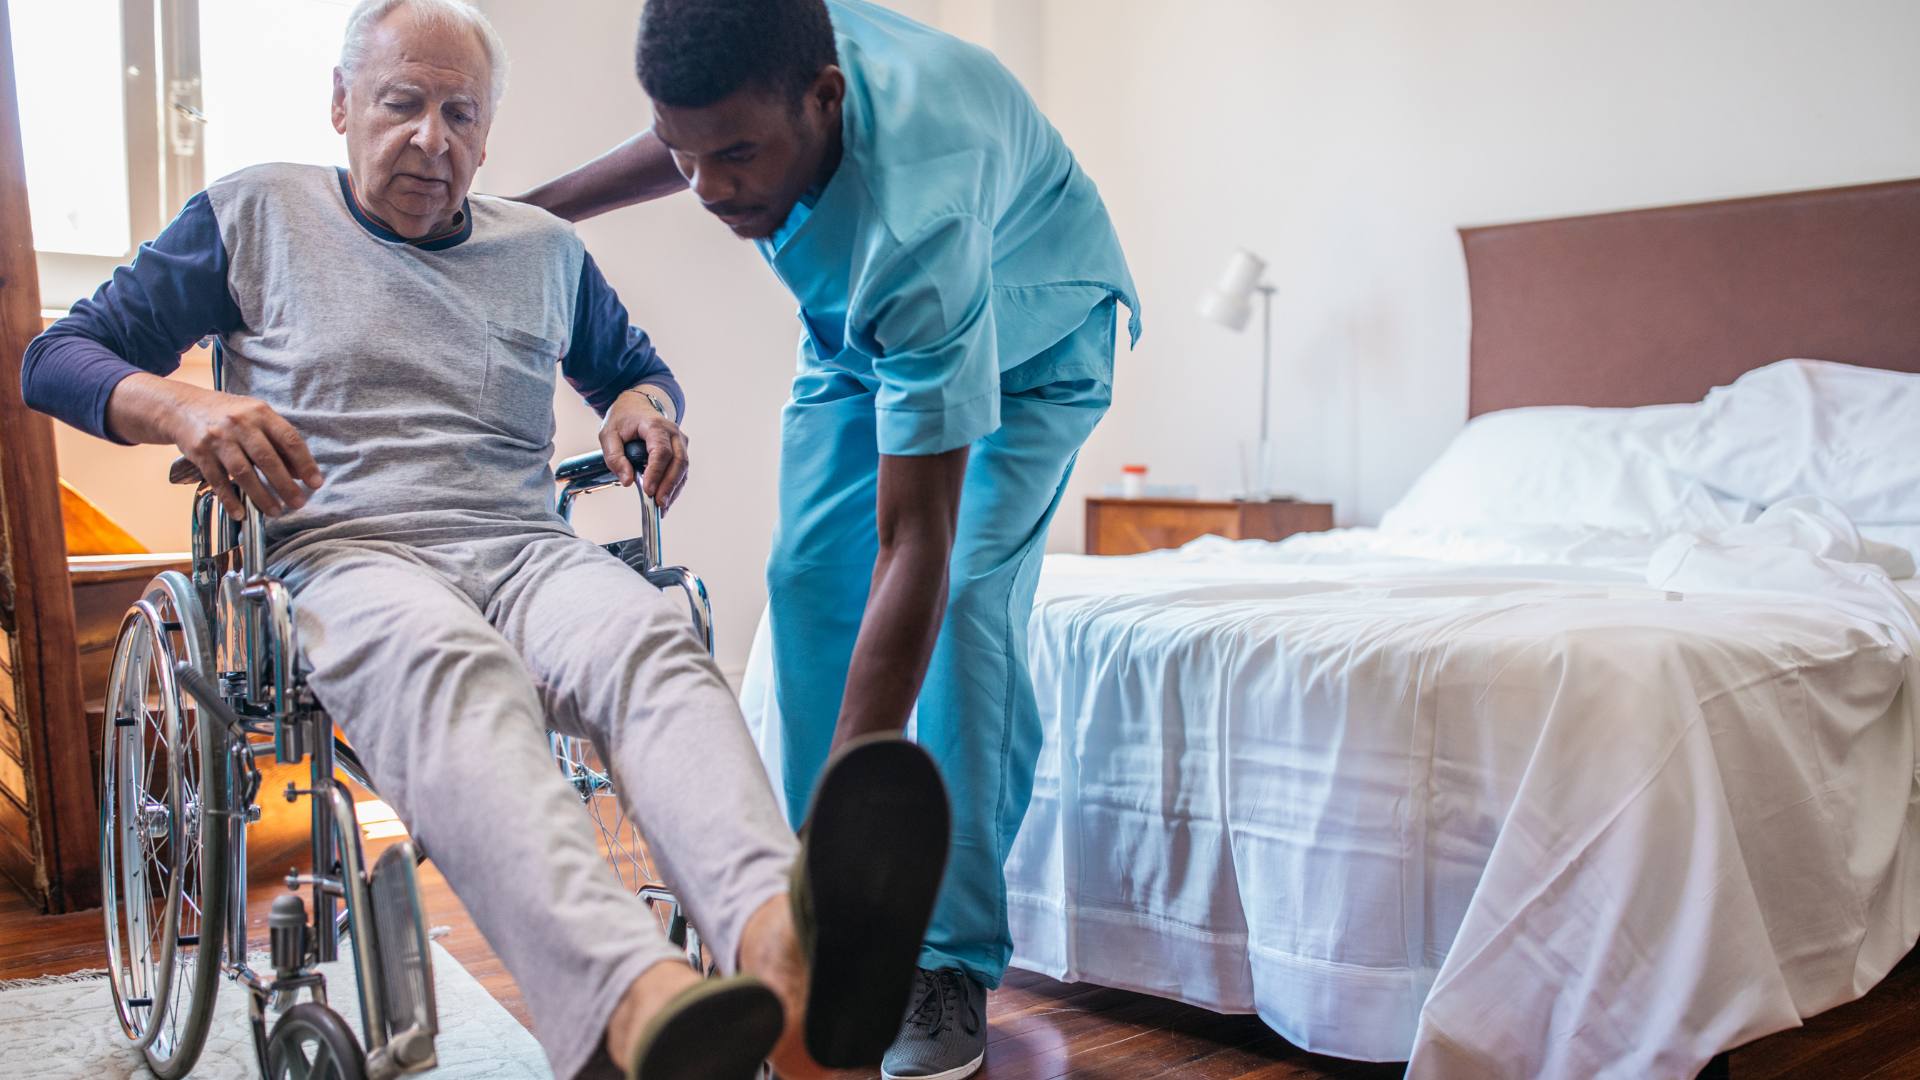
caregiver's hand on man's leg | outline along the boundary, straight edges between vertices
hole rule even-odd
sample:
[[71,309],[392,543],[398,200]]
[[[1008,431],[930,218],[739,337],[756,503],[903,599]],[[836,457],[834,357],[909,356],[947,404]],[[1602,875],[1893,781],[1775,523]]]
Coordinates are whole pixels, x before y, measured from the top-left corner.
[[665,513],[678,496],[688,476],[688,440],[675,421],[673,398],[660,388],[644,384],[618,395],[609,407],[598,436],[605,460],[624,487],[635,483],[634,469],[623,453],[626,442],[640,440],[647,447],[648,459],[645,474],[639,478],[642,489]]
[[238,521],[245,515],[241,491],[270,517],[302,507],[324,480],[305,442],[290,423],[259,399],[202,388],[142,372],[127,376],[115,386],[107,403],[107,426],[114,435],[131,443],[174,444],[200,471],[229,514]]

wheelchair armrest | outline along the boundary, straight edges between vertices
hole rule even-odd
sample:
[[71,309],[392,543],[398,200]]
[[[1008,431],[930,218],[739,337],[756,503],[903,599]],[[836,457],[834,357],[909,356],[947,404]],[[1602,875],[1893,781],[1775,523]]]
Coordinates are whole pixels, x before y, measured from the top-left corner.
[[[555,469],[556,482],[585,488],[613,482],[613,474],[600,451],[594,451],[565,458]],[[625,455],[638,475],[645,470],[648,460],[647,450],[643,442],[635,440],[625,443]]]
[[197,486],[203,482],[203,476],[199,468],[188,458],[183,455],[175,458],[169,469],[168,479],[171,484]]

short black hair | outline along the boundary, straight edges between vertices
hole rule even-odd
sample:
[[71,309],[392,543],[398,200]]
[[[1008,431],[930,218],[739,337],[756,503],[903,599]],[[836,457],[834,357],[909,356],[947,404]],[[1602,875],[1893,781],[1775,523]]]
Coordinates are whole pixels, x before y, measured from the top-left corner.
[[838,63],[833,28],[824,0],[648,0],[642,13],[636,49],[636,70],[645,91],[654,101],[671,107],[700,109],[748,87],[780,93],[796,104],[825,67]]

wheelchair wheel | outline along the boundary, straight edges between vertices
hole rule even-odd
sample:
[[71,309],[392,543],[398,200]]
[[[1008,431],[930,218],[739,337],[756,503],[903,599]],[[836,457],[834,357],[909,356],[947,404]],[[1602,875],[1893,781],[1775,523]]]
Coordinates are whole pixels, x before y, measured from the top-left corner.
[[557,762],[585,806],[599,836],[600,845],[624,887],[643,896],[658,921],[663,934],[673,935],[676,906],[649,895],[665,889],[639,831],[627,816],[609,774],[591,745],[585,740],[555,734],[550,737]]
[[[165,1015],[144,1052],[151,1070],[162,1080],[176,1080],[187,1075],[199,1057],[212,1021],[212,1011],[218,989],[231,869],[228,863],[228,765],[233,748],[230,735],[169,679],[164,685],[176,703],[179,719],[178,772],[185,811],[182,833],[180,884],[181,897],[174,924],[173,974]],[[145,600],[159,616],[168,658],[186,660],[210,679],[210,631],[196,590],[184,574],[166,571],[149,586]]]
[[325,1006],[312,1002],[304,1002],[291,1007],[274,1026],[267,1048],[267,1080],[365,1080],[367,1075],[364,1054],[353,1034],[339,1015]]
[[220,923],[225,907],[224,827],[217,790],[205,790],[201,777],[222,775],[224,746],[212,746],[174,683],[172,662],[181,653],[203,661],[208,638],[195,593],[185,576],[171,573],[157,580],[124,619],[110,669],[105,706],[101,809],[103,904],[113,999],[123,1030],[163,1078],[183,1076],[198,1055],[205,1036],[218,977]]

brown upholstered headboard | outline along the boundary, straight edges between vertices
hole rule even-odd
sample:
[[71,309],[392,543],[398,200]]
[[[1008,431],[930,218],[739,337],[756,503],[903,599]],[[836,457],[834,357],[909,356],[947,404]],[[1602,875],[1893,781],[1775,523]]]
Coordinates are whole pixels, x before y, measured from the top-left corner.
[[1780,358],[1807,357],[1920,373],[1920,179],[1880,184],[1461,230],[1469,274],[1472,316],[1469,414],[1528,405],[1634,406],[1699,400],[1707,390]]

